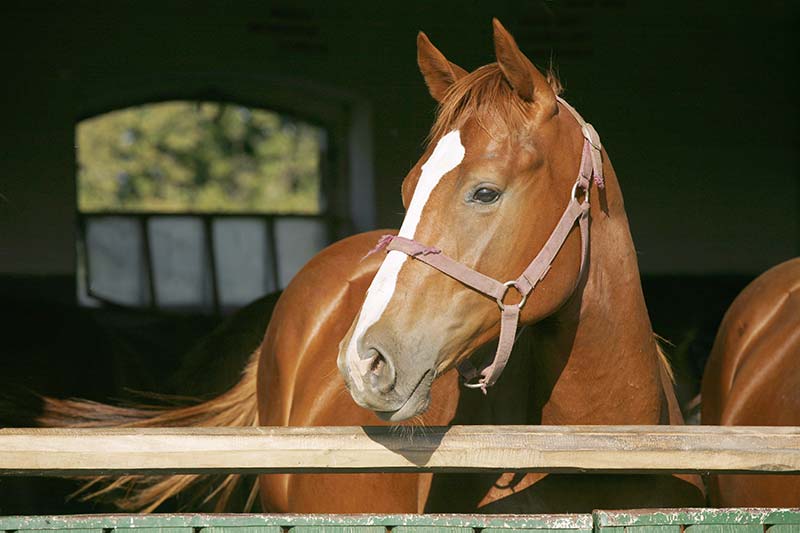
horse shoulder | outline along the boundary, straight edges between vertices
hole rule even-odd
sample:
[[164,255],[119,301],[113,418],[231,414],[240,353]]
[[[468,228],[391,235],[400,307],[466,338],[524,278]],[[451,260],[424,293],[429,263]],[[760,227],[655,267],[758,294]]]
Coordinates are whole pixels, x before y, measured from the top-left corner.
[[[315,256],[293,279],[278,302],[261,348],[258,390],[260,422],[265,425],[313,426],[318,425],[384,425],[372,412],[357,406],[349,396],[336,366],[337,340],[342,338],[359,310],[368,286],[380,264],[380,256],[364,257],[386,230],[357,235],[336,243]],[[298,474],[294,475],[266,475],[261,477],[262,501],[266,509],[274,511],[313,512],[416,512],[421,508],[430,484],[430,475],[404,474],[357,474],[351,475]],[[433,396],[453,397],[455,380],[449,379],[434,387]],[[442,415],[446,409],[439,409],[434,416],[426,415],[423,424],[442,424],[447,422]],[[446,402],[441,397],[435,401]]]
[[[258,376],[259,399],[261,403],[262,423],[280,425],[288,424],[288,411],[279,418],[275,408],[278,399],[275,390],[285,389],[296,381],[299,368],[305,359],[316,356],[320,351],[317,343],[328,341],[332,338],[327,330],[348,323],[357,311],[356,303],[363,294],[379,265],[378,257],[361,260],[384,231],[374,231],[356,235],[337,242],[317,254],[300,270],[287,286],[276,305],[260,349]],[[317,361],[322,366],[328,363],[335,365],[335,361]]]

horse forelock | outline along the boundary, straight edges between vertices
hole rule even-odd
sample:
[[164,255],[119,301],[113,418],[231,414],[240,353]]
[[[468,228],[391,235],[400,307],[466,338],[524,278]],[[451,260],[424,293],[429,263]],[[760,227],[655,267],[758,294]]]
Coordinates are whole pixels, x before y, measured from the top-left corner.
[[[529,104],[521,99],[508,82],[497,63],[490,63],[473,71],[454,82],[447,91],[438,108],[436,118],[428,137],[429,142],[435,142],[450,131],[460,129],[466,121],[473,119],[487,131],[491,123],[499,123],[511,130],[517,130],[525,123]],[[554,70],[550,68],[545,76],[556,95],[560,95],[563,91],[561,83]]]

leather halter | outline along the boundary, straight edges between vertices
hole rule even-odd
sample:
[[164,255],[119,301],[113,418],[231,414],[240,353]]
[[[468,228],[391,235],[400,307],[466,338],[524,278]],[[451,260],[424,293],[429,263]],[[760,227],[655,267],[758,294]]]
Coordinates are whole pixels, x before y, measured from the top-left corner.
[[[567,206],[558,223],[543,247],[518,279],[502,282],[485,275],[449,257],[436,248],[428,247],[412,239],[388,235],[381,238],[375,251],[385,247],[388,251],[399,251],[434,268],[485,295],[495,299],[501,312],[500,333],[497,349],[493,360],[479,371],[466,359],[457,367],[466,381],[465,386],[482,389],[485,394],[487,388],[495,384],[507,363],[513,347],[518,326],[520,313],[537,284],[545,277],[558,253],[577,222],[580,230],[582,244],[580,268],[576,288],[584,274],[589,243],[589,191],[592,179],[600,189],[604,187],[600,138],[594,129],[573,108],[558,96],[558,101],[573,115],[581,127],[584,139],[581,161],[577,178],[572,188]],[[502,302],[512,286],[522,296],[519,302],[512,304]],[[578,200],[583,195],[583,201]]]

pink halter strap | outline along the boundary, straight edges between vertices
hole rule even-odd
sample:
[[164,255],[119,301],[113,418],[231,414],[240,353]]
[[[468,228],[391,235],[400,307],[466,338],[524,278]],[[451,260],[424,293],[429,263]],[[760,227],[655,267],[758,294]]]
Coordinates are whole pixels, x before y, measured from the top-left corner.
[[[469,287],[495,300],[501,310],[500,333],[497,349],[493,360],[479,371],[466,359],[459,366],[459,371],[466,380],[465,387],[480,388],[485,394],[487,387],[494,385],[508,362],[515,340],[521,310],[538,283],[545,277],[558,253],[577,222],[580,229],[582,246],[580,269],[576,287],[584,276],[589,243],[589,191],[592,179],[599,188],[604,188],[601,144],[596,131],[572,107],[559,97],[558,101],[573,115],[581,126],[584,137],[582,156],[578,176],[573,186],[567,206],[558,223],[543,247],[518,279],[502,282],[485,275],[449,257],[437,249],[403,237],[387,235],[381,238],[375,251],[385,248],[389,251],[399,251],[436,269]],[[506,304],[502,301],[512,286],[521,296],[520,302],[513,304]],[[582,191],[583,201],[578,200]]]

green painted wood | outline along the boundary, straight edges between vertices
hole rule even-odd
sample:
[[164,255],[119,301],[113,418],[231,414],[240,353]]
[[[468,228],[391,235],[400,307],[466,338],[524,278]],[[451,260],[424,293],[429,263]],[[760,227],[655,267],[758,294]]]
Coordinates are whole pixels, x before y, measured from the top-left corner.
[[777,525],[772,525],[767,529],[767,533],[800,533],[800,524],[781,524]]
[[214,525],[216,526],[205,527],[200,529],[200,533],[283,533],[283,528],[279,526],[259,525],[241,526],[243,525]]
[[686,533],[765,533],[800,533],[800,509],[677,509],[673,510],[621,511],[597,511],[592,515],[371,515],[223,515],[201,514],[147,515],[107,515],[0,517],[0,532],[41,533],[64,531],[75,533],[98,533],[110,531],[132,533],[385,533],[389,527],[392,533],[475,533],[508,533],[515,531],[531,533],[680,533],[684,527]]
[[195,528],[191,527],[170,527],[172,526],[165,527],[151,526],[139,527],[133,526],[135,527],[118,527],[114,529],[114,533],[125,533],[129,532],[142,533],[194,533]]
[[370,526],[348,525],[321,525],[319,526],[296,526],[291,528],[288,533],[387,533],[386,526]]
[[378,527],[383,533],[387,527],[397,528],[403,526],[415,527],[484,528],[531,530],[552,529],[562,531],[566,530],[592,532],[592,516],[587,514],[573,515],[352,515],[313,515],[275,514],[251,515],[242,514],[232,515],[191,514],[147,515],[120,514],[116,515],[0,517],[0,531],[43,529],[48,531],[81,528],[95,529],[134,528],[193,528],[236,527],[278,528],[321,527],[325,526],[338,527],[360,526],[365,527]]
[[624,527],[624,533],[681,533],[681,525],[677,524],[671,524],[669,525],[656,525],[634,526],[628,526]]
[[592,529],[559,529],[547,528],[525,529],[515,528],[511,527],[512,528],[490,528],[480,529],[481,533],[507,533],[511,532],[528,533],[566,533],[570,532],[581,533],[592,533]]
[[651,526],[678,525],[689,526],[701,524],[708,525],[777,525],[781,524],[790,525],[800,525],[800,509],[775,509],[743,508],[740,509],[683,509],[628,511],[594,511],[593,516],[596,530],[605,530],[610,527]]
[[[102,528],[77,528],[73,529],[68,529],[69,533],[104,533],[105,530]],[[42,529],[31,529],[23,531],[26,533],[53,533],[54,530]]]
[[[437,526],[400,526],[392,528],[392,533],[474,533],[474,529],[465,527]],[[504,533],[508,533],[508,529],[504,530],[499,530]],[[482,531],[486,532],[486,528]]]
[[763,524],[696,524],[685,528],[685,533],[764,533],[764,528]]

